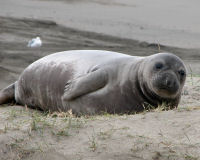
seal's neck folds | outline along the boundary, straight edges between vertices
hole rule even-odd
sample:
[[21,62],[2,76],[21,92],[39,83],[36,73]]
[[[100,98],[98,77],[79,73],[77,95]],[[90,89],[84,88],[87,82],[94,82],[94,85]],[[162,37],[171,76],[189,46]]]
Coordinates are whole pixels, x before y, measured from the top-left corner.
[[148,105],[155,106],[155,108],[158,104],[162,103],[162,101],[160,97],[154,93],[150,87],[149,87],[148,83],[151,83],[151,79],[148,79],[147,76],[144,71],[145,67],[145,62],[144,60],[140,62],[137,74],[137,79],[136,83],[137,88],[140,93],[140,95],[141,95],[144,102],[143,106],[144,105]]

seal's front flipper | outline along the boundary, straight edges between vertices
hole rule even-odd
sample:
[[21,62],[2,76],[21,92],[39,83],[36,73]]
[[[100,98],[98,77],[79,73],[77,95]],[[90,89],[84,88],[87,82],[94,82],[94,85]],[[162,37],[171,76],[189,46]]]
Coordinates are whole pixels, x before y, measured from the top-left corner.
[[67,100],[68,101],[72,100],[76,98],[92,92],[104,87],[106,85],[108,78],[108,74],[107,76],[106,71],[102,70],[96,70],[96,71],[89,73],[86,75],[70,81],[66,84],[63,97],[62,96],[63,100]]
[[11,102],[15,100],[15,96],[14,98],[15,92],[15,83],[12,84],[0,91],[0,104],[10,103]]

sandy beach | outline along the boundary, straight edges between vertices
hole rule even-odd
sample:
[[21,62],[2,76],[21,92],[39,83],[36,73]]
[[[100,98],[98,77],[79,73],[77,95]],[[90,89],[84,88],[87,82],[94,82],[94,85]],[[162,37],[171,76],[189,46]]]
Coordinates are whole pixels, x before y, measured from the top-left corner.
[[[187,81],[182,94],[182,98],[178,109],[170,111],[162,111],[162,108],[145,112],[135,115],[110,115],[105,113],[104,115],[91,117],[73,117],[73,115],[66,113],[57,113],[54,115],[33,110],[21,106],[11,105],[5,105],[0,108],[0,159],[5,160],[34,160],[38,159],[47,160],[55,159],[62,160],[99,160],[103,159],[114,160],[127,160],[131,159],[142,160],[196,160],[200,159],[200,144],[199,140],[200,126],[199,110],[200,102],[200,80],[199,76],[200,72],[200,33],[199,6],[200,2],[196,0],[171,0],[167,1],[155,0],[56,0],[7,0],[5,1],[0,1],[0,88],[4,88],[11,83],[15,82],[24,68],[36,60],[52,53],[66,50],[85,49],[96,49],[116,51],[136,56],[147,56],[159,52],[172,52],[184,60],[188,71]],[[42,47],[33,49],[27,47],[28,41],[36,36],[40,36],[43,42]]]

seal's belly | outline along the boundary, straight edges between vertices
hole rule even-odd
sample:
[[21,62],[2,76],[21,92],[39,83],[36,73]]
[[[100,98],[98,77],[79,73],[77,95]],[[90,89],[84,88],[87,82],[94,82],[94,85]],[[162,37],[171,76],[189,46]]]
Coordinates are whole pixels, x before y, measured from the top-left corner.
[[38,107],[44,110],[49,110],[50,107],[51,109],[52,110],[62,110],[63,106],[61,98],[63,94],[65,85],[67,81],[73,77],[73,70],[70,65],[65,64],[61,64],[57,65],[52,63],[48,63],[48,64],[35,65],[26,69],[22,74],[19,79],[17,83],[16,92],[16,101],[19,103],[30,106],[34,107]]
[[134,104],[134,103],[127,99],[127,97],[122,94],[120,90],[119,86],[116,86],[109,84],[108,85],[101,89],[99,89],[96,91],[83,96],[73,101],[70,101],[68,104],[74,113],[79,115],[84,114],[93,114],[91,115],[98,113],[126,113],[131,112],[131,109]]

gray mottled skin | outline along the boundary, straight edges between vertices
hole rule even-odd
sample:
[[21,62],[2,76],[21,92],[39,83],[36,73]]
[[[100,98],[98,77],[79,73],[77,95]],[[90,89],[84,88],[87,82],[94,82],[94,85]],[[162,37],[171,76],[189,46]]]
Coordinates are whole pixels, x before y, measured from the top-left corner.
[[33,63],[27,67],[16,82],[0,92],[0,105],[14,99],[20,104],[38,108],[43,110],[58,111],[66,111],[70,109],[76,114],[94,114],[103,111],[111,113],[127,113],[141,111],[144,109],[145,104],[148,104],[156,106],[164,101],[173,107],[177,106],[179,102],[181,94],[181,91],[185,81],[185,67],[181,59],[174,55],[169,53],[161,53],[146,57],[136,57],[114,52],[93,50],[79,50],[75,51],[68,51],[56,53],[45,57]]

